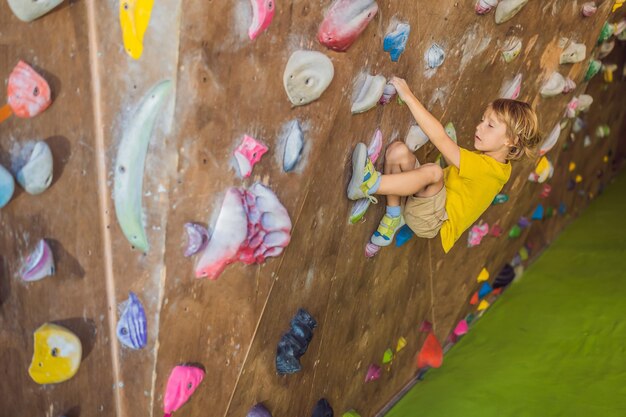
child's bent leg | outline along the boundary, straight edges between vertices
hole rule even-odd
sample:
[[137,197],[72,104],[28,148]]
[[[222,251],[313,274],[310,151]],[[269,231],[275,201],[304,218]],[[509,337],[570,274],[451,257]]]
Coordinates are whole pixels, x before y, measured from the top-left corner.
[[433,195],[443,187],[443,171],[439,165],[431,163],[420,166],[420,167],[413,170],[397,173],[382,176],[376,194],[392,196],[410,196],[416,194],[423,197]]
[[[393,142],[387,149],[385,155],[384,174],[396,174],[416,169],[415,168],[417,159],[407,146],[402,142]],[[400,206],[401,198],[399,195],[387,194],[387,206]]]

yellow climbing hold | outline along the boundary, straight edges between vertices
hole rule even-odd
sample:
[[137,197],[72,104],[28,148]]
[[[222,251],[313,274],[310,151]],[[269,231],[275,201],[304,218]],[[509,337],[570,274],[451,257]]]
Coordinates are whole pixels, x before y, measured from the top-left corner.
[[622,7],[626,0],[616,0],[613,6],[612,11],[613,12],[617,11],[618,9]]
[[605,155],[603,158],[603,162],[606,163],[608,163],[609,159],[609,157]]
[[575,182],[577,183],[581,183],[583,180],[582,176],[581,175],[577,175],[575,178]]
[[34,381],[39,384],[46,384],[59,383],[67,380],[73,377],[76,373],[79,367],[82,355],[82,346],[79,338],[69,330],[63,327],[54,324],[46,323],[38,328],[34,334],[34,354],[29,369],[29,374]]
[[487,309],[490,305],[488,301],[484,300],[482,300],[479,305],[477,309],[477,311],[483,311]]
[[398,340],[396,350],[396,352],[399,352],[406,347],[407,343],[407,341],[404,337],[400,337]]
[[477,278],[477,282],[481,282],[486,281],[489,279],[489,273],[486,268],[483,268],[480,272]]
[[391,362],[393,360],[393,356],[394,356],[393,352],[389,347],[384,353],[382,362],[383,364],[387,364]]
[[569,172],[573,172],[576,168],[576,166],[575,162],[570,162],[569,167]]
[[137,59],[141,57],[143,50],[143,39],[149,23],[154,0],[120,0],[120,23],[122,31],[124,46],[126,51],[132,58]]
[[522,261],[524,261],[528,260],[529,255],[528,250],[524,245],[519,251],[519,254]]

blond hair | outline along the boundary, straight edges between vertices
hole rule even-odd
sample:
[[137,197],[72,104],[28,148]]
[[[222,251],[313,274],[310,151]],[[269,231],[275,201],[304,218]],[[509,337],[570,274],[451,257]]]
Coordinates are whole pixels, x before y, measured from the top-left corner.
[[496,99],[489,106],[499,120],[506,125],[507,133],[507,137],[513,141],[506,159],[509,160],[515,160],[519,159],[524,155],[531,158],[536,156],[535,150],[541,142],[541,137],[539,133],[537,114],[528,103],[515,100],[505,99]]

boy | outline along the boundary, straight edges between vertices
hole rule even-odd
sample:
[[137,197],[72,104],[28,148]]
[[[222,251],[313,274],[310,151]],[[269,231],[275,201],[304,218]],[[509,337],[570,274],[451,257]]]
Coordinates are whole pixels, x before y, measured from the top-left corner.
[[[405,80],[394,77],[390,82],[394,85],[400,98],[406,103],[417,123],[442,154],[449,166],[444,170],[432,163],[420,166],[413,154],[403,142],[391,143],[385,154],[384,175],[377,173],[367,155],[367,147],[359,142],[353,153],[353,173],[348,189],[348,199],[368,198],[375,202],[374,194],[385,195],[387,199],[387,208],[377,230],[371,238],[371,243],[381,246],[389,245],[398,230],[406,223],[418,237],[433,238],[440,232],[443,249],[447,253],[458,239],[484,212],[509,179],[511,172],[510,160],[520,159],[523,155],[531,156],[540,141],[537,116],[527,103],[513,100],[501,99],[495,101],[488,106],[475,132],[474,145],[478,152],[472,152],[460,147],[448,137],[441,123],[431,114],[424,107],[411,92]],[[408,197],[403,214],[400,206],[402,197]]]

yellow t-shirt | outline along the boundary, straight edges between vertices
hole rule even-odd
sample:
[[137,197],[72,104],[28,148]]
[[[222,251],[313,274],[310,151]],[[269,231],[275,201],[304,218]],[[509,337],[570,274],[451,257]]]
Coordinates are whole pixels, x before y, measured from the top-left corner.
[[444,182],[446,189],[446,211],[449,218],[443,224],[440,232],[443,249],[447,253],[462,234],[467,229],[475,222],[490,205],[495,197],[510,178],[511,172],[511,164],[499,162],[493,158],[477,152],[472,152],[466,149],[460,148],[460,168],[449,166],[444,171]]

